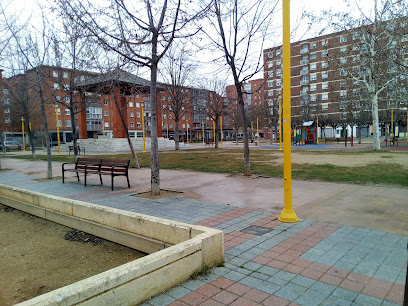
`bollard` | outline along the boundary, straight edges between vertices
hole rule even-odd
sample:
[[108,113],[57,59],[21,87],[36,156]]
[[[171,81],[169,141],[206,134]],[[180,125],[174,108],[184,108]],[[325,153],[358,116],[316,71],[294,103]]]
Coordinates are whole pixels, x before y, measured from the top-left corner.
[[[406,279],[405,288],[404,297],[403,306],[408,306],[408,261],[407,259],[407,264]],[[407,252],[408,250],[408,242],[407,244]]]

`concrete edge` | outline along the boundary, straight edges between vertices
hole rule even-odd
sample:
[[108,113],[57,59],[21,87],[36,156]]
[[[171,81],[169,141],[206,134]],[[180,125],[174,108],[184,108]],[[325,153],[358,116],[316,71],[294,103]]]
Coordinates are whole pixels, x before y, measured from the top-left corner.
[[57,304],[70,305],[82,303],[89,305],[112,305],[137,304],[180,283],[205,267],[212,267],[224,262],[223,231],[135,213],[55,196],[48,195],[0,184],[0,202],[4,204],[43,218],[75,228],[77,226],[96,235],[112,241],[127,245],[138,246],[145,244],[150,246],[150,251],[158,251],[142,258],[37,297],[19,304],[20,305],[53,305]]

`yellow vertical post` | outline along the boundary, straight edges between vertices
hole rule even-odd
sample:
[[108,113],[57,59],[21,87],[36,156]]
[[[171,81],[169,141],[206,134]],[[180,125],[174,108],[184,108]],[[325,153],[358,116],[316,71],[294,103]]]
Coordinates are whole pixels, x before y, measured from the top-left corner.
[[290,79],[291,69],[290,46],[290,0],[283,0],[283,136],[284,146],[283,150],[284,178],[284,208],[279,217],[280,222],[296,222],[299,220],[292,208],[291,160],[291,88]]
[[143,152],[146,152],[145,139],[145,132],[144,115],[144,104],[142,101],[141,105],[141,109],[142,121],[142,127],[143,143]]
[[[31,125],[31,121],[29,124],[29,129],[31,133],[32,130]],[[33,147],[33,143],[32,138],[30,142],[31,144],[31,150]]]
[[282,97],[280,92],[279,99],[278,98],[279,102],[279,143],[280,147],[279,145],[279,150],[282,151],[282,134],[283,136],[282,129],[282,122],[281,107],[281,103]]
[[318,118],[318,114],[317,117],[317,133],[316,131],[317,136],[316,143],[319,144],[319,128],[318,121],[319,123]]
[[406,129],[406,135],[407,141],[408,143],[408,104],[407,107],[407,122],[406,120],[407,124]]
[[223,136],[222,125],[223,123],[222,116],[220,116],[220,125],[221,139],[221,149],[223,146]]
[[57,103],[55,106],[56,116],[56,120],[57,136],[58,151],[58,155],[61,155],[60,148],[60,143],[59,126],[58,111],[59,109]]
[[105,123],[106,122],[102,121],[103,133],[103,139],[105,139],[105,128],[104,130]]
[[393,139],[394,135],[393,122],[393,105],[391,105],[391,136]]
[[22,130],[23,144],[23,151],[25,151],[25,137],[24,133],[25,135],[24,130],[24,117],[21,117],[22,126]]
[[186,120],[186,125],[187,137],[186,135],[187,139],[187,144],[189,144],[189,133],[188,124],[188,120]]
[[213,119],[213,134],[214,146],[216,141],[215,136],[215,122]]
[[205,141],[204,137],[205,139],[204,125],[204,119],[202,122],[202,132],[203,142],[202,140],[203,144],[205,144]]

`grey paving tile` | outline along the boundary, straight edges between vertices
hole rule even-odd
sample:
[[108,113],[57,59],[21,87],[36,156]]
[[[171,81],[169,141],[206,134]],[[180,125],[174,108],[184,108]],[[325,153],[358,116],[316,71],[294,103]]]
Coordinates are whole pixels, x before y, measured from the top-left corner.
[[251,276],[262,280],[267,280],[270,276],[257,271],[253,272],[249,275]]
[[246,278],[246,275],[235,271],[232,271],[224,275],[224,277],[236,282],[237,282],[244,278],[245,276]]
[[332,295],[339,298],[352,302],[354,301],[354,300],[358,295],[358,293],[353,291],[341,288],[337,288],[333,291]]
[[309,288],[313,285],[316,281],[312,279],[299,275],[298,275],[289,282],[291,282],[304,287]]
[[188,289],[193,291],[196,290],[206,284],[206,283],[200,280],[196,279],[197,280],[190,280],[182,284],[182,286]]
[[285,285],[285,288],[290,290],[300,295],[301,295],[305,294],[308,289],[309,288],[304,287],[300,285],[289,282],[289,283]]
[[347,306],[352,305],[352,302],[336,297],[331,295],[324,300],[321,305],[329,305],[334,306],[332,305]]
[[294,301],[296,304],[304,306],[315,306],[320,304],[323,300],[322,298],[318,297],[311,296],[305,295],[301,295]]
[[269,282],[279,286],[283,287],[289,282],[285,280],[274,276],[271,276],[268,280],[267,278],[267,282]]
[[331,294],[336,288],[335,286],[328,284],[316,281],[310,288],[315,291],[319,292]]
[[355,299],[354,303],[361,305],[380,306],[383,302],[383,300],[373,297],[362,294],[359,294],[357,298]]
[[298,294],[291,290],[284,287],[276,291],[274,294],[276,296],[287,300],[293,302],[299,297],[299,294]]
[[265,281],[257,285],[256,289],[270,294],[274,294],[277,290],[281,289],[281,286],[277,285],[267,281]]
[[289,282],[290,281],[297,276],[296,275],[296,274],[288,272],[281,270],[275,274],[274,277],[280,278]]
[[258,272],[262,273],[266,275],[271,276],[275,274],[279,271],[281,270],[272,267],[266,266],[262,266],[262,267],[258,269]]
[[242,266],[245,268],[249,270],[255,271],[265,266],[258,263],[253,262],[249,261],[251,262],[247,262]]
[[263,280],[261,279],[250,276],[247,276],[238,281],[240,282],[239,283],[253,288],[257,288],[257,285],[263,282]]
[[176,299],[166,294],[162,294],[153,298],[148,301],[151,305],[157,306],[168,305],[176,301]]

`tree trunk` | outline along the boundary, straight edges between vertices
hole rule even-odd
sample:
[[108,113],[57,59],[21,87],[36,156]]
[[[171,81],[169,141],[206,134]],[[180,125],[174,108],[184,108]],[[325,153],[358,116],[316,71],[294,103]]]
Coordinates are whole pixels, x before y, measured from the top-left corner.
[[357,138],[358,136],[358,144],[361,144],[362,138],[362,130],[361,132],[362,127],[360,123],[357,127],[358,127]]
[[248,134],[247,123],[246,119],[244,103],[243,96],[241,88],[241,85],[236,83],[236,85],[238,100],[242,118],[243,139],[244,143],[244,175],[246,176],[250,176],[250,160],[249,153]]
[[158,61],[157,54],[158,32],[153,32],[152,43],[151,80],[150,92],[151,101],[151,168],[151,195],[160,195],[160,180],[158,148],[157,113],[157,99],[156,95],[157,85],[157,75]]
[[41,115],[43,120],[44,126],[45,140],[46,144],[47,156],[47,177],[48,179],[52,179],[52,166],[51,153],[51,149],[49,135],[49,130],[47,122],[47,118],[45,112],[45,108],[44,103],[45,105],[44,97],[42,89],[42,85],[40,73],[38,70],[39,68],[38,66],[36,69],[36,77],[38,85],[40,98]]
[[238,131],[236,131],[236,145],[238,145]]
[[378,103],[378,96],[374,93],[372,93],[371,101],[372,105],[372,109],[373,129],[373,149],[374,151],[379,150],[381,150],[380,144],[379,125]]
[[219,117],[217,116],[215,116],[215,123],[216,121],[215,127],[215,131],[214,140],[215,148],[219,148],[219,142],[220,138],[219,131]]
[[175,143],[175,150],[180,150],[179,139],[179,118],[177,118],[179,117],[175,118],[175,133],[174,137]]

